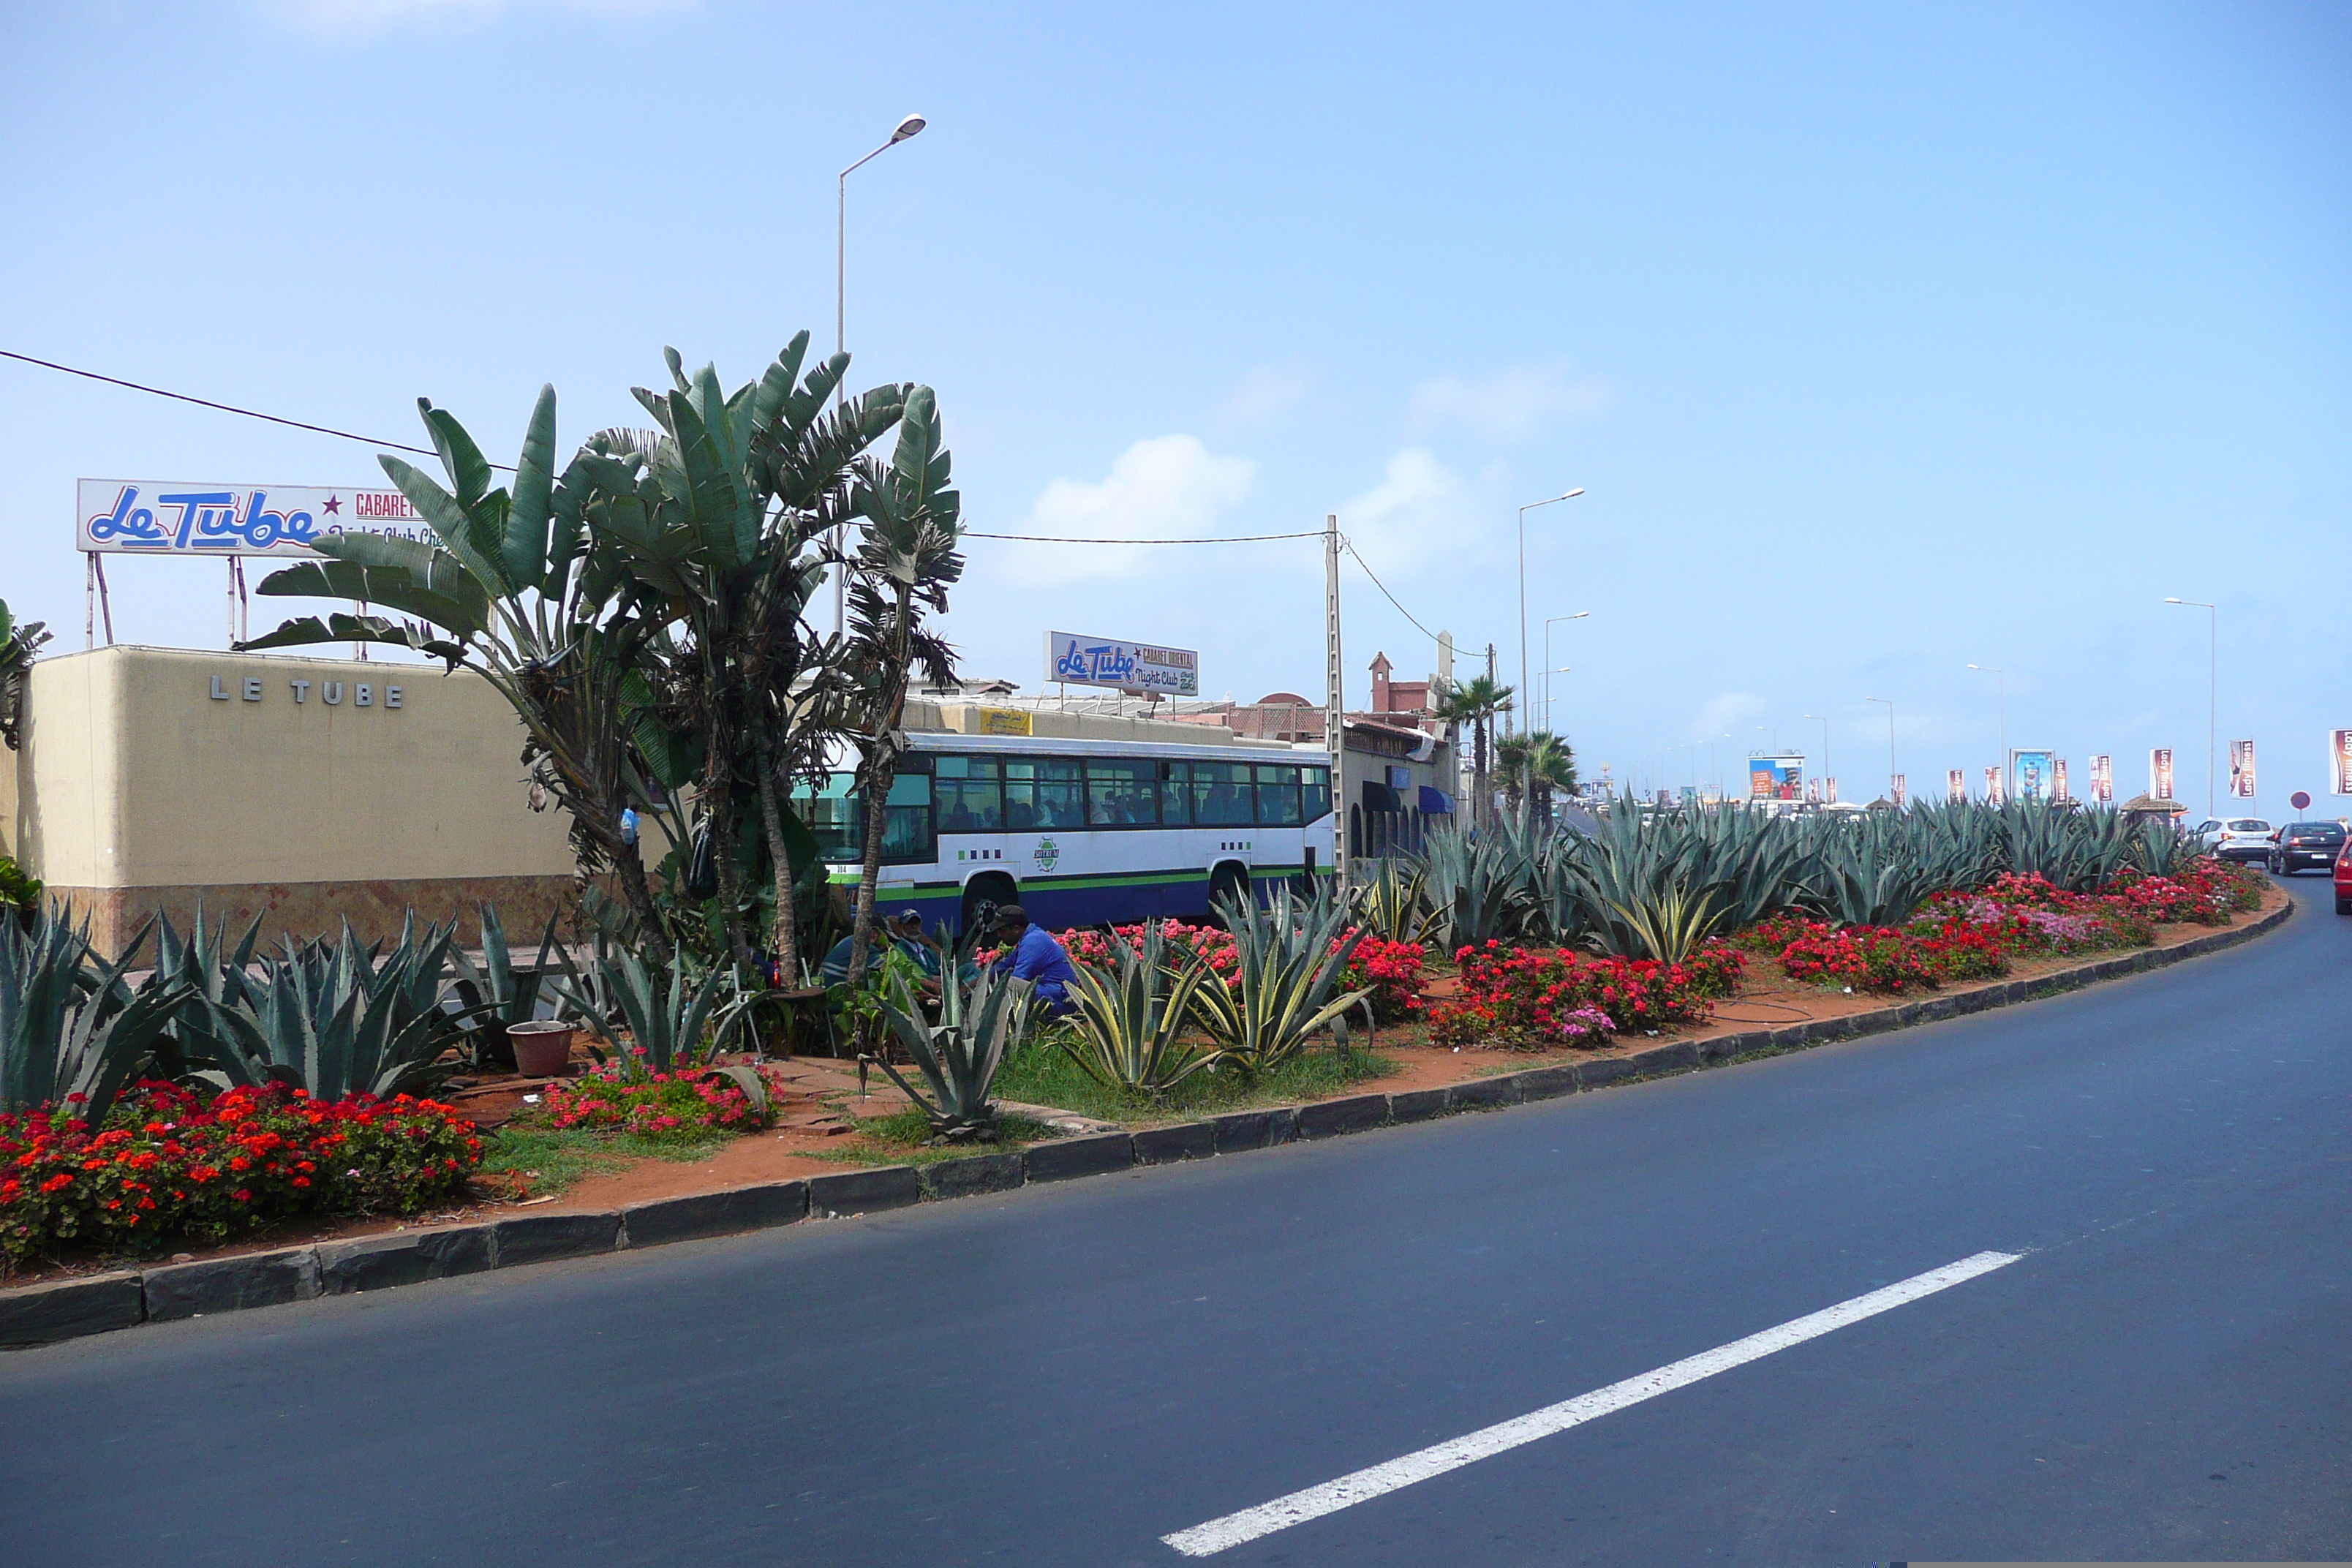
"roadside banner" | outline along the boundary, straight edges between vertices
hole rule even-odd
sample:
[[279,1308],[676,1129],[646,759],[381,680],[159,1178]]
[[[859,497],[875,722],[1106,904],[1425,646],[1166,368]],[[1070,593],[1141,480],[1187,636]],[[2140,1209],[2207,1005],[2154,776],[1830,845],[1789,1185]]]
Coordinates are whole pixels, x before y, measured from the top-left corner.
[[2021,749],[2012,748],[2009,756],[2010,793],[2019,800],[2051,799],[2055,753],[2048,749]]
[[1838,803],[1838,793],[1837,781],[1834,775],[1822,780],[1824,804],[1834,804]]
[[2231,742],[2230,749],[2230,781],[2229,793],[2232,797],[2252,799],[2257,795],[2254,741],[2250,739]]
[[1987,803],[1996,806],[2000,805],[2004,799],[2000,768],[1996,766],[1987,766],[1984,771]]
[[2332,781],[2332,794],[2338,795],[2352,795],[2352,730],[2338,729],[2330,731],[2330,773]]
[[2112,756],[2108,754],[2095,754],[2089,759],[2094,803],[2104,805],[2113,805],[2113,783]]
[[2169,748],[2152,748],[2148,752],[2149,773],[2149,795],[2155,800],[2168,801],[2174,799],[2173,750]]
[[2065,802],[2071,799],[2069,785],[2067,759],[2054,758],[2053,763],[2053,800],[2059,802]]
[[1964,770],[1954,768],[1948,771],[1948,799],[1953,804],[1963,804],[1967,799],[1966,779]]
[[1899,808],[1907,805],[1907,775],[1897,773],[1892,778],[1891,800],[1893,805]]

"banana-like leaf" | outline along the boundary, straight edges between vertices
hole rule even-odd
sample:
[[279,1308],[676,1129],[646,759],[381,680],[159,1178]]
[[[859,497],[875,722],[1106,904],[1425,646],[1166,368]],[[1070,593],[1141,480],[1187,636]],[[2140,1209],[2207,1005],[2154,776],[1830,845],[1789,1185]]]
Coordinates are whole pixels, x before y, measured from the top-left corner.
[[508,579],[520,588],[544,591],[548,581],[551,514],[554,484],[556,394],[551,384],[542,387],[525,434],[501,545],[502,558]]

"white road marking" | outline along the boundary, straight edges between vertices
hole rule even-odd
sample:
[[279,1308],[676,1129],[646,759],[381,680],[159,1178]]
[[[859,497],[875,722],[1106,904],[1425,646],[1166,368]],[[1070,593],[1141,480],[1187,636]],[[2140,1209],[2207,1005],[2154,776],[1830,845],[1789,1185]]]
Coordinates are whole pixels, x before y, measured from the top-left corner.
[[1163,1537],[1164,1542],[1188,1556],[1202,1557],[1375,1498],[1615,1412],[1935,1293],[2018,1261],[2021,1256],[1987,1250],[1734,1342],[1527,1415]]

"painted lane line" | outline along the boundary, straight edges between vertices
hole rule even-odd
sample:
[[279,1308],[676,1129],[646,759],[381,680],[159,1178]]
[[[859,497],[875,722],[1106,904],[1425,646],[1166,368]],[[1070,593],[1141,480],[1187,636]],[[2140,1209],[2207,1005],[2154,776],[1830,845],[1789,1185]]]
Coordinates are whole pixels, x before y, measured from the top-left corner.
[[1955,1286],[2017,1261],[2021,1255],[1986,1251],[1857,1297],[1745,1338],[1526,1415],[1244,1510],[1164,1536],[1163,1542],[1187,1556],[1202,1557],[1375,1498],[1598,1418]]

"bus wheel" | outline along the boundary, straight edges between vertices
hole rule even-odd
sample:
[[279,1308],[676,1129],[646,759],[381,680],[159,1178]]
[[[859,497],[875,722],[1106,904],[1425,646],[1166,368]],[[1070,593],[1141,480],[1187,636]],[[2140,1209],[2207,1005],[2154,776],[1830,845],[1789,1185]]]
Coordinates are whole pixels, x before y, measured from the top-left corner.
[[1017,890],[1009,879],[1000,876],[982,876],[973,879],[964,889],[960,914],[959,933],[966,942],[982,931],[984,927],[992,921],[997,909],[1017,902]]
[[1242,868],[1227,863],[1217,868],[1213,875],[1210,887],[1210,921],[1219,929],[1224,929],[1224,921],[1218,909],[1221,903],[1244,901],[1249,897],[1250,880],[1248,873]]

